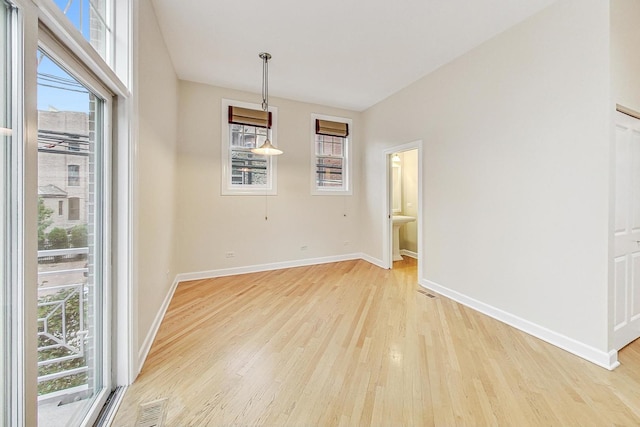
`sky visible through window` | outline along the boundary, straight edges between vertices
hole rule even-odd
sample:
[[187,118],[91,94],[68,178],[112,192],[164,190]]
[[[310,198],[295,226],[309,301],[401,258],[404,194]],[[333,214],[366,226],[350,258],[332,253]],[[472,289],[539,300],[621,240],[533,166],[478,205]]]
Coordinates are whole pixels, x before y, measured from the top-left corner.
[[[38,52],[38,110],[50,111],[72,111],[89,113],[89,92],[63,69],[41,52]],[[90,35],[89,31],[90,27],[89,18],[90,0],[54,0],[55,4],[62,10],[73,25],[80,30],[84,38],[89,40]]]
[[78,82],[74,79],[63,69],[40,51],[38,54],[39,63],[38,68],[38,110],[51,111],[72,111],[89,113],[89,92]]
[[90,4],[89,0],[55,0],[55,4],[62,10],[74,26],[80,30],[85,39],[89,40],[89,12]]

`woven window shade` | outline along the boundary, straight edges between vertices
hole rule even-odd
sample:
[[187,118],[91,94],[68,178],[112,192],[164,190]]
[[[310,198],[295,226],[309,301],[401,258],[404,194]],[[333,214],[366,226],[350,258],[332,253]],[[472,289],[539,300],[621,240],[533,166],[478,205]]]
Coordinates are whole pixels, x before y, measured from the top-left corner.
[[[247,125],[261,127],[266,127],[267,116],[267,112],[259,110],[256,110],[233,106],[229,106],[229,123]],[[270,111],[268,115],[269,129],[272,125],[272,115]]]
[[349,135],[349,129],[347,123],[335,122],[326,120],[316,119],[316,134],[332,136],[345,137]]

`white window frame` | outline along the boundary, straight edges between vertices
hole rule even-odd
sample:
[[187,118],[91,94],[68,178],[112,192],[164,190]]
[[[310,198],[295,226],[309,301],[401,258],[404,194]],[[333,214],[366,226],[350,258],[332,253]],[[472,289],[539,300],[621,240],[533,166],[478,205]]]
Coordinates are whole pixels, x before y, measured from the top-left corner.
[[[348,118],[312,113],[310,131],[311,148],[310,152],[311,156],[310,165],[311,187],[311,195],[352,195],[352,181],[351,176],[352,164],[351,160],[352,156],[352,149],[351,144],[353,128],[352,123],[352,119]],[[343,185],[340,187],[318,187],[316,180],[316,169],[317,159],[315,143],[316,135],[316,120],[320,119],[348,124],[349,131],[349,135],[345,137],[345,141],[343,165]]]
[[[228,121],[228,112],[230,106],[239,107],[257,110],[262,110],[261,104],[248,103],[226,99],[222,99],[221,132],[221,195],[277,195],[277,156],[266,156],[267,164],[267,183],[265,186],[249,185],[240,185],[232,183],[231,173],[232,165],[231,151],[230,147],[231,141],[231,125]],[[270,139],[274,145],[277,145],[277,121],[278,111],[277,107],[269,106],[269,111],[271,114],[271,122]]]
[[[22,374],[24,355],[23,337],[26,333],[22,318],[13,314],[24,305],[22,290],[19,284],[22,247],[22,226],[18,221],[22,198],[12,196],[20,193],[20,156],[18,147],[23,135],[21,129],[22,111],[18,109],[22,104],[21,36],[21,11],[11,8],[3,19],[8,25],[1,30],[6,31],[0,39],[6,46],[6,56],[0,63],[7,73],[10,83],[3,88],[1,98],[3,114],[11,115],[6,123],[2,120],[0,132],[0,148],[4,165],[0,182],[1,190],[0,211],[0,246],[0,264],[0,279],[3,284],[0,290],[0,325],[3,329],[0,339],[0,367],[3,371],[0,375],[0,392],[2,396],[0,404],[0,425],[20,425],[24,423],[23,410],[24,403],[20,398],[24,392],[25,381]],[[9,2],[14,7],[15,2]]]

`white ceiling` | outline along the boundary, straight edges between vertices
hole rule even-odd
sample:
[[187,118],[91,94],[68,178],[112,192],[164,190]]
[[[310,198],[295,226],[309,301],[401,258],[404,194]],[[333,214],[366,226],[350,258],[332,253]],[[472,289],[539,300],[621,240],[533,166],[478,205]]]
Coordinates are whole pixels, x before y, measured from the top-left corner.
[[261,89],[262,63],[257,54],[265,50],[274,56],[269,63],[269,95],[361,111],[371,106],[462,54],[551,4],[556,0],[328,0],[317,2],[305,0],[152,0],[175,69],[180,79],[260,93]]

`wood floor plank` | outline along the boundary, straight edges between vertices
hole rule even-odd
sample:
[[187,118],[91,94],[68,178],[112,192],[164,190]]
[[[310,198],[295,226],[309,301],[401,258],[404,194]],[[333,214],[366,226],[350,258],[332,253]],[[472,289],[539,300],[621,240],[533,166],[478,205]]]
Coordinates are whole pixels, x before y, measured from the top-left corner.
[[394,263],[394,270],[383,270],[360,260],[180,283],[176,291],[140,376],[127,392],[113,425],[117,427],[134,427],[138,405],[156,399],[168,398],[166,426],[241,426],[252,425],[281,426],[469,426],[640,425],[640,340],[619,352],[622,365],[612,373],[448,299],[417,287],[415,259]]

